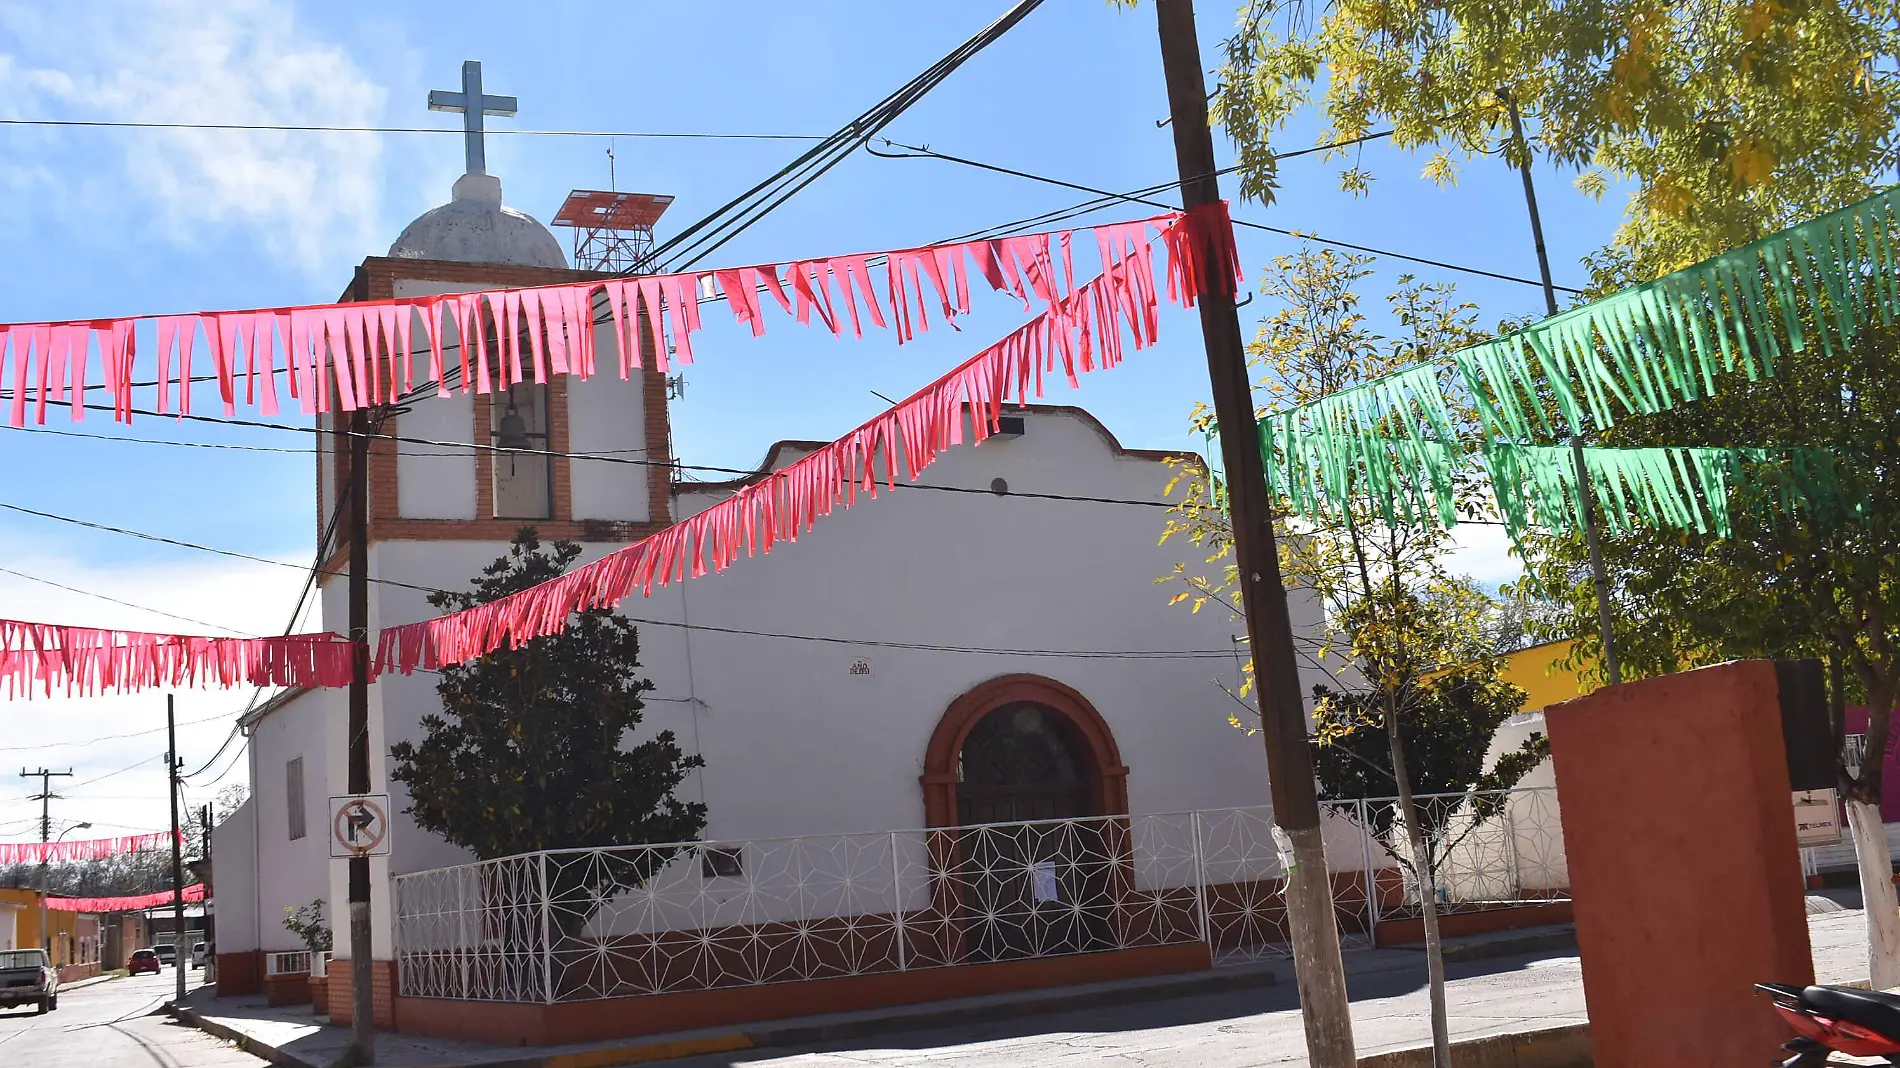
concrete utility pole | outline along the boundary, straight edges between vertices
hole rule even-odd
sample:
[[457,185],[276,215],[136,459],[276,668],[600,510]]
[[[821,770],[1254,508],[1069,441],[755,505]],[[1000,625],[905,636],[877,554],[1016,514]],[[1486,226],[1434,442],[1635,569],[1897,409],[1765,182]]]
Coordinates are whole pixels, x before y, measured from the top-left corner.
[[174,695],[167,694],[167,718],[168,750],[166,756],[172,837],[172,876],[174,931],[175,1002],[182,1004],[186,993],[186,972],[190,950],[184,923],[182,846],[179,813],[179,774],[183,761],[178,757],[175,724]]
[[[1262,458],[1259,450],[1243,339],[1233,298],[1219,293],[1202,293],[1198,303],[1229,491],[1229,502],[1243,608],[1253,658],[1277,835],[1291,841],[1291,864],[1284,884],[1309,1059],[1314,1068],[1356,1068],[1351,1019],[1321,828],[1312,755]],[[1184,206],[1189,208],[1221,201],[1192,0],[1157,0],[1158,29]]]
[[[348,693],[348,743],[347,792],[356,796],[371,792],[368,705],[370,658],[368,645],[369,497],[368,470],[370,422],[368,410],[359,406],[350,416],[349,494],[351,515],[347,596],[349,637],[352,643],[353,670]],[[352,1030],[355,1064],[374,1064],[374,1016],[370,872],[368,856],[353,856],[347,861],[352,999]],[[358,266],[352,287],[352,300],[368,300],[367,272]]]
[[[61,772],[51,771],[43,767],[35,771],[29,771],[23,768],[20,774],[22,778],[41,777],[42,788],[39,794],[30,796],[29,800],[42,800],[41,843],[46,844],[51,839],[50,800],[55,797],[50,790],[50,777],[71,777],[73,773],[71,769]],[[39,869],[38,894],[38,916],[42,946],[51,962],[53,953],[53,946],[47,922],[47,912],[45,902],[48,891],[48,860],[43,854]]]
[[[1582,438],[1574,427],[1569,441],[1584,521],[1586,545],[1596,600],[1607,680],[1614,685],[1621,681],[1613,633],[1613,615],[1609,600],[1610,588],[1605,573],[1592,485],[1586,465]],[[1530,155],[1516,102],[1507,90],[1499,89],[1498,95],[1506,107],[1515,145],[1523,160],[1520,172],[1548,315],[1555,316],[1559,311],[1530,166]]]

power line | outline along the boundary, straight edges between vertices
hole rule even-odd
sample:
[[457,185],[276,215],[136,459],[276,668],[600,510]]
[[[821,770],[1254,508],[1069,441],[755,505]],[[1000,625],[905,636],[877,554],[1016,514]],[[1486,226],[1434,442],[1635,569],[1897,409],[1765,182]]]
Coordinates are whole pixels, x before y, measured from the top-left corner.
[[[738,636],[758,637],[832,644],[933,652],[1023,656],[1044,658],[1111,659],[1194,659],[1232,655],[1232,649],[1133,650],[1129,649],[1028,649],[843,637],[731,627],[666,620],[626,617],[637,626],[653,626]],[[369,581],[397,585],[413,589],[426,589],[372,576]],[[53,743],[53,745],[21,748],[48,748],[58,745],[81,743]]]
[[[0,119],[0,126],[79,128],[277,132],[465,135],[464,129],[443,127],[365,126],[316,124],[184,123],[178,122],[33,119]],[[823,141],[824,135],[778,133],[663,131],[610,131],[498,128],[488,128],[483,132],[492,136],[620,138],[703,140]]]
[[44,585],[129,608],[237,635],[249,636],[238,630],[206,621],[138,604],[25,573],[9,567],[0,566],[0,573],[4,573],[26,581]]
[[[1086,205],[1106,206],[1101,201],[1126,201],[1173,211],[1181,210],[1178,204],[1152,198],[1149,194],[1176,184],[1172,183],[1124,193],[1117,193],[1048,176],[935,151],[925,147],[908,145],[885,138],[886,145],[904,149],[909,155],[871,152],[883,159],[928,158],[1021,178],[1072,190],[1095,194],[1097,200],[1082,202]],[[1542,287],[1542,281],[1327,238],[1309,232],[1282,228],[1236,218],[1234,225],[1399,260],[1492,279]],[[1552,287],[1575,295],[1582,290],[1565,286]],[[1082,208],[1078,204],[1075,209],[1058,209],[1057,214]]]
[[[100,742],[121,740],[163,733],[168,729],[163,726],[141,731],[76,740],[21,746],[10,746],[0,747],[0,752],[21,752],[89,745]],[[180,723],[178,727],[186,727],[211,722],[225,718],[226,713]]]
[[[530,448],[509,448],[487,443],[449,441],[373,432],[361,435],[369,439],[430,446],[439,449],[579,460],[737,476],[743,478],[769,476],[769,471],[613,455],[608,452],[582,453]],[[990,488],[945,486],[914,482],[896,482],[895,487],[901,489],[1164,508],[1176,507],[1176,502],[1009,490],[1001,494]],[[187,415],[178,418],[242,427],[338,437],[358,437],[357,431],[300,426],[231,417]],[[63,436],[89,436],[104,440],[195,448],[199,443],[176,442],[73,431],[58,431]],[[155,416],[162,414],[143,409],[132,409],[134,414]],[[88,409],[115,410],[109,405],[85,405]],[[16,506],[0,504],[0,508],[26,511]],[[32,432],[51,432],[37,428],[16,428]],[[281,561],[265,561],[281,566],[294,566]],[[316,450],[290,450],[301,454]],[[679,483],[690,488],[696,483]]]
[[[294,569],[303,570],[302,565],[267,558],[237,551],[218,548],[148,533],[0,502],[0,508],[45,519],[187,549],[253,562]],[[389,579],[373,579],[386,584],[430,593],[443,592],[434,589]],[[324,575],[339,576],[344,572],[322,571]]]
[[[294,630],[314,587],[322,563],[328,553],[345,505],[350,502],[352,495],[349,483],[339,486],[338,497],[320,534],[314,556],[303,586],[284,631],[286,637]],[[181,789],[185,779],[195,778],[211,767],[230,745],[232,741],[243,733],[244,722],[256,709],[267,687],[260,683],[254,689],[244,709],[235,719],[230,730],[210,760],[193,771],[176,779]]]
[[993,43],[1040,6],[1042,0],[1020,0],[1004,14],[863,113],[782,168],[650,251],[637,266],[640,270],[675,270],[691,266],[745,231],[829,171],[901,115],[965,63]]

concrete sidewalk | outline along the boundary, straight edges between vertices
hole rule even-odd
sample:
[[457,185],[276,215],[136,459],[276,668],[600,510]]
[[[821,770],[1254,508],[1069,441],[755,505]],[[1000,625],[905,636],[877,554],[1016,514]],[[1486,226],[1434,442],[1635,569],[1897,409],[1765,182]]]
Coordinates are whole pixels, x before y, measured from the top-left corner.
[[[395,1034],[378,1035],[378,1063],[393,1068],[482,1065],[492,1068],[587,1068],[685,1058],[676,1068],[747,1065],[978,1065],[1035,1063],[1083,1052],[1103,1061],[1231,1066],[1304,1062],[1304,1040],[1290,964],[1282,961],[1248,968],[938,1003],[888,1011],[817,1017],[605,1043],[526,1049]],[[1456,940],[1450,988],[1454,1041],[1514,1041],[1497,1036],[1530,1035],[1553,1046],[1577,1045],[1587,1024],[1578,962],[1568,928],[1549,928]],[[1413,948],[1347,952],[1357,1043],[1368,1067],[1408,1065],[1408,1051],[1429,1041],[1421,952]],[[261,998],[213,999],[200,994],[181,1008],[185,1018],[278,1064],[329,1068],[348,1047],[348,1033],[301,1008],[266,1008]],[[1810,917],[1818,981],[1843,983],[1865,976],[1863,915],[1854,910]]]

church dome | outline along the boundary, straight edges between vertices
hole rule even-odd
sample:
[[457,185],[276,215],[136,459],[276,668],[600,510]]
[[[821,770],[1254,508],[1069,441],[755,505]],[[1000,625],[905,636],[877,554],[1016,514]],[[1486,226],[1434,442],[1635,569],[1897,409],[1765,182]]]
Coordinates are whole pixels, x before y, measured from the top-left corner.
[[466,174],[455,183],[452,201],[423,213],[407,226],[389,249],[389,257],[556,268],[569,266],[559,241],[539,220],[501,203],[500,181],[489,175]]

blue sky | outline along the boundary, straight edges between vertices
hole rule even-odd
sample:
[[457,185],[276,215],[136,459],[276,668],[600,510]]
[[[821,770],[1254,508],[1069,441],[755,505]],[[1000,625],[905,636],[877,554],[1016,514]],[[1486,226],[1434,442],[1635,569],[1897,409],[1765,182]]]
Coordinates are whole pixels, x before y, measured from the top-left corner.
[[[930,5],[851,0],[703,5],[478,2],[332,6],[257,0],[217,4],[142,0],[70,13],[43,5],[0,3],[0,117],[452,127],[457,117],[425,110],[427,90],[456,87],[462,59],[481,59],[488,91],[518,96],[520,116],[491,124],[533,129],[828,133],[1000,13],[1006,0]],[[444,199],[462,167],[461,140],[453,136],[138,131],[0,126],[0,217],[9,253],[0,263],[0,321],[310,303],[336,298],[363,256],[381,254],[408,220]],[[896,122],[890,138],[1109,189],[1150,186],[1175,172],[1151,7],[1125,11],[1100,0],[1052,0]],[[306,561],[314,539],[311,457],[302,453],[187,449],[0,431],[0,500],[289,561]],[[841,340],[776,319],[762,341],[710,328],[673,413],[676,451],[688,463],[751,467],[777,437],[833,437],[908,392],[1020,322],[1020,310],[992,300],[957,333],[939,330],[900,350],[886,334]],[[1443,190],[1417,177],[1424,160],[1371,144],[1361,158],[1380,178],[1362,199],[1337,190],[1338,161],[1288,160],[1278,203],[1237,207],[1239,217],[1502,272],[1536,274],[1517,178],[1491,158],[1469,162],[1457,187]],[[915,245],[1079,201],[1074,193],[934,161],[877,159],[860,152],[703,266]],[[245,564],[0,513],[1,563],[20,571],[253,633],[280,628],[300,578],[292,569]],[[1087,405],[1130,447],[1183,447],[1187,412],[1208,390],[1195,319],[1177,312],[1164,319],[1162,346],[1051,400]],[[617,139],[619,188],[674,194],[664,238],[800,152],[798,142]],[[63,742],[151,727],[159,698],[11,705],[0,756],[115,771],[159,744],[141,738],[72,749]],[[491,137],[487,156],[510,204],[546,221],[569,189],[607,185],[606,138]],[[1557,281],[1580,283],[1579,257],[1611,236],[1621,204],[1590,202],[1554,171],[1539,179]],[[161,630],[201,629],[0,574],[0,616]],[[93,787],[100,818],[150,826],[162,783],[156,762]],[[143,419],[130,434],[300,450],[307,436]],[[1535,287],[1451,275],[1487,320],[1542,311]],[[1294,241],[1243,229],[1240,248],[1250,276]],[[1201,0],[1201,37],[1208,64],[1234,17],[1228,4]],[[1509,573],[1496,543],[1478,536],[1468,566],[1493,582]],[[186,757],[210,756],[225,728],[214,720],[186,733]],[[190,695],[195,719],[230,710],[244,695]],[[0,792],[0,840],[28,810]],[[1304,120],[1279,142],[1288,150],[1310,146],[1316,129]],[[1386,262],[1385,281],[1403,269],[1439,279],[1443,272]],[[99,415],[79,430],[111,430]],[[19,743],[62,747],[9,753]]]

